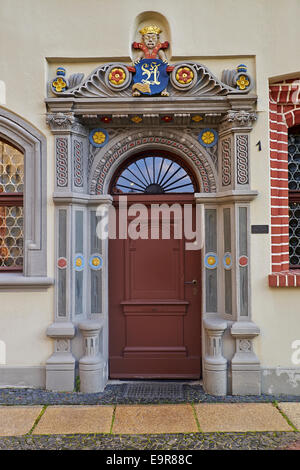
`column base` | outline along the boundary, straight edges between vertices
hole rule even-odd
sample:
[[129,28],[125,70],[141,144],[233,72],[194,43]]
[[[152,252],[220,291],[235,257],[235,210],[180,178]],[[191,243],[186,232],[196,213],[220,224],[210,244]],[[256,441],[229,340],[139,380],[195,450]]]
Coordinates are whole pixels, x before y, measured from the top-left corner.
[[219,396],[223,396],[227,394],[227,363],[224,364],[223,367],[220,365],[216,367],[213,366],[204,362],[203,381],[203,386],[206,393],[213,395]]
[[60,353],[55,353],[46,361],[46,389],[52,391],[65,391],[69,392],[74,391],[75,375],[75,359],[71,353],[67,355],[66,353],[58,354]]
[[79,362],[80,387],[80,391],[84,393],[97,393],[103,391],[107,382],[106,371],[105,363],[100,359],[100,357],[98,361],[89,362],[89,357],[82,357]]

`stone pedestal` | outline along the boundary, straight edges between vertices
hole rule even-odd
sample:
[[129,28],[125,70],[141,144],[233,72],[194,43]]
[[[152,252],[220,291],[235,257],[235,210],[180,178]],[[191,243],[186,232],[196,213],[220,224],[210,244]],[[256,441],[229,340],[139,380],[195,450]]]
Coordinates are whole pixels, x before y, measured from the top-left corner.
[[103,324],[97,322],[87,321],[79,324],[79,327],[83,335],[85,354],[79,361],[80,391],[84,393],[94,393],[103,391],[106,383],[105,372],[105,363],[99,349],[99,335],[100,331],[103,327]]
[[231,330],[231,334],[236,340],[236,351],[231,363],[232,375],[232,395],[257,395],[261,394],[261,369],[259,360],[253,350],[253,338],[259,335],[260,331],[257,325],[252,322],[245,322],[241,321],[233,324]]
[[55,350],[51,357],[46,361],[46,389],[53,391],[74,391],[75,367],[75,359],[71,353],[70,346],[70,339],[74,337],[75,333],[75,329],[73,324],[69,322],[56,322],[47,328],[47,336],[55,339]]
[[206,318],[204,321],[204,326],[206,334],[207,344],[207,350],[204,359],[204,379],[203,384],[206,392],[213,395],[226,395],[227,391],[227,361],[222,354],[222,336],[227,326],[227,322],[224,320],[216,318]]

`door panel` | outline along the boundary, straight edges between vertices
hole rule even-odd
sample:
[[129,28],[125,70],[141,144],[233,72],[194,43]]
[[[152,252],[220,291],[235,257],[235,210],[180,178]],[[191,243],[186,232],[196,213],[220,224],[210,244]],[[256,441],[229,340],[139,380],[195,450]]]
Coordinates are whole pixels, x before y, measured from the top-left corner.
[[[110,344],[110,378],[200,378],[201,298],[201,260],[199,251],[185,251],[185,239],[173,239],[175,225],[182,222],[174,219],[171,222],[171,239],[143,239],[109,240],[109,278],[110,300],[109,304]],[[140,226],[142,231],[151,231],[146,220]],[[184,282],[197,279],[197,286]],[[161,228],[162,221],[155,221]]]

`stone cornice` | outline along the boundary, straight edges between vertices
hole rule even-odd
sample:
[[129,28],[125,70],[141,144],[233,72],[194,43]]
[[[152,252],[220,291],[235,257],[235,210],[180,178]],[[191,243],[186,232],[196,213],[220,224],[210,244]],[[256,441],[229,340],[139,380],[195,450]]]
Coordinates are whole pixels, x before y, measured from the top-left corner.
[[215,193],[195,193],[195,197],[196,203],[212,204],[216,204],[234,202],[239,202],[243,203],[252,201],[254,199],[258,196],[258,191],[254,190],[243,191],[239,190],[234,190],[230,191]]
[[[256,94],[237,96],[233,95],[221,96],[193,97],[157,97],[137,98],[133,97],[113,98],[108,99],[100,98],[47,98],[45,101],[49,113],[62,113],[68,116],[72,113],[77,117],[81,117],[85,115],[95,116],[100,115],[110,115],[119,114],[131,116],[138,114],[154,114],[165,115],[178,113],[185,114],[195,114],[219,112],[223,114],[233,109],[242,109],[245,111],[254,111],[255,104],[257,100]],[[63,121],[63,117],[60,114],[60,120]],[[51,126],[51,117],[49,123]]]

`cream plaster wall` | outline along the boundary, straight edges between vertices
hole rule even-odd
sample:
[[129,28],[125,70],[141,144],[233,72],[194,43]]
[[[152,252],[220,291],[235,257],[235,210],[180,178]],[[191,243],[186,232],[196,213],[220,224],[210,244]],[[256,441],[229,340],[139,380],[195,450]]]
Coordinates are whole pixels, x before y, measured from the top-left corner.
[[[300,74],[299,37],[300,0],[252,0],[246,3],[235,0],[186,0],[182,2],[171,0],[115,0],[111,2],[103,0],[0,0],[0,59],[1,103],[37,127],[48,139],[48,275],[53,277],[53,210],[52,199],[54,168],[54,157],[52,137],[45,123],[45,109],[46,81],[53,76],[57,65],[66,65],[69,74],[80,70],[88,74],[103,61],[118,60],[130,61],[132,32],[136,16],[144,11],[157,11],[166,17],[170,25],[173,61],[189,58],[205,63],[220,79],[223,68],[233,68],[242,61],[248,63],[250,74],[255,75],[259,117],[251,136],[251,170],[252,188],[259,190],[259,196],[251,205],[251,224],[270,224],[268,129],[268,80],[280,76]],[[266,276],[270,273],[270,235],[251,235],[252,267],[252,307],[253,319],[261,328],[261,336],[255,341],[256,350],[264,367],[291,366],[291,344],[294,339],[300,339],[299,289],[269,289]],[[53,320],[53,288],[42,292],[0,292],[1,309],[0,314],[0,339],[7,343],[7,364],[40,365],[52,353],[52,341],[46,338],[45,329]],[[263,150],[259,153],[256,144],[260,139]]]

